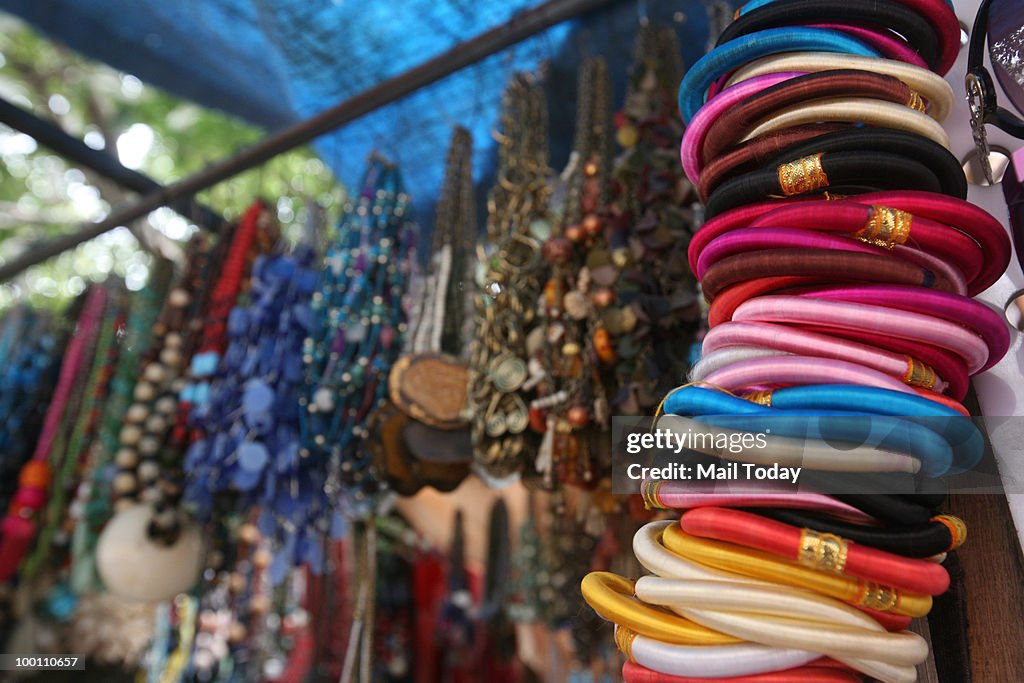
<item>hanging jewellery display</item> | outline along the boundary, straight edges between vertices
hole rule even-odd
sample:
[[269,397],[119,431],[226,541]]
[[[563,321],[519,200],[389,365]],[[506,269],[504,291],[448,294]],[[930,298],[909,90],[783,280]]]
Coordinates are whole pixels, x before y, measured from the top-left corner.
[[364,516],[372,512],[382,487],[364,442],[367,417],[387,396],[387,376],[402,347],[407,326],[402,302],[409,276],[409,262],[417,230],[407,214],[409,205],[398,168],[376,155],[371,158],[358,195],[347,206],[336,240],[327,252],[326,261],[312,305],[313,317],[310,336],[304,341],[305,394],[299,401],[305,412],[301,421],[303,449],[299,456],[327,459],[329,463],[328,493],[349,515]]
[[677,114],[676,91],[684,69],[676,30],[651,24],[640,29],[625,104],[615,118],[616,140],[621,150],[612,172],[615,188],[607,222],[612,264],[619,272],[610,293],[601,294],[612,301],[601,310],[600,319],[611,335],[617,358],[615,371],[618,390],[611,403],[615,415],[651,415],[662,395],[685,380],[689,365],[689,342],[701,317],[696,282],[685,260],[689,239],[696,226],[694,203],[698,201],[678,162],[678,151],[684,128]]
[[609,427],[610,410],[608,394],[616,356],[609,332],[598,313],[614,299],[610,287],[617,277],[605,234],[605,225],[611,164],[611,86],[606,63],[600,58],[586,58],[580,69],[576,141],[569,165],[563,175],[566,185],[565,200],[558,231],[543,244],[543,256],[553,269],[544,289],[543,307],[546,323],[545,342],[534,356],[541,360],[548,378],[540,384],[542,397],[533,401],[531,407],[544,411],[544,437],[537,460],[547,486],[571,483],[592,487],[602,476],[608,460],[606,431]]
[[548,165],[547,110],[543,91],[526,73],[514,76],[504,95],[499,141],[499,165],[496,183],[488,201],[487,236],[495,251],[485,255],[480,295],[476,297],[476,325],[471,352],[469,386],[473,453],[476,471],[487,479],[501,479],[533,467],[532,459],[545,421],[539,409],[529,409],[528,401],[543,376],[543,366],[538,358],[532,358],[544,343],[536,306],[545,267],[538,242],[550,236],[551,224],[549,209],[551,170]]
[[382,437],[371,442],[379,468],[395,491],[408,496],[427,484],[445,492],[454,489],[469,474],[470,444],[466,415],[467,369],[464,359],[472,324],[471,310],[473,248],[476,238],[476,206],[472,172],[473,138],[465,128],[456,128],[453,133],[434,228],[430,265],[425,276],[419,280],[418,295],[414,296],[405,352],[391,370],[388,381],[390,403],[369,418],[370,428]]

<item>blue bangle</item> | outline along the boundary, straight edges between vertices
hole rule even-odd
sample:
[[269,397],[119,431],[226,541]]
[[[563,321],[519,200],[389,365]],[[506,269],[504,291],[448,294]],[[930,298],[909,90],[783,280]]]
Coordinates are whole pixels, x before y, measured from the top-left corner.
[[861,41],[834,30],[803,27],[784,27],[755,32],[724,44],[705,55],[688,70],[680,85],[678,100],[680,112],[684,121],[688,123],[703,105],[708,88],[722,75],[755,59],[779,53],[799,51],[821,51],[851,54],[868,57],[880,57],[879,53]]
[[[980,460],[984,452],[984,439],[971,419],[925,398],[878,388],[853,385],[809,385],[778,389],[772,392],[771,408],[717,391],[698,387],[688,387],[675,391],[667,397],[664,407],[666,413],[685,415],[713,415],[733,416],[781,414],[810,416],[871,415],[898,419],[907,425],[914,425],[939,436],[953,453],[953,463],[947,467],[954,474],[972,469]],[[782,433],[774,427],[772,433]]]
[[[742,16],[748,12],[773,3],[778,0],[751,0],[740,7],[737,11],[736,17]],[[952,0],[945,0],[950,9],[954,7]]]

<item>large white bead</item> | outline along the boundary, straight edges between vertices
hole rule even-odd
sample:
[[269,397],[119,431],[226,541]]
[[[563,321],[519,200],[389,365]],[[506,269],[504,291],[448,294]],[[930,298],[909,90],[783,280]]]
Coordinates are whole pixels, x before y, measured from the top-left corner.
[[199,576],[202,560],[202,541],[198,528],[190,523],[185,522],[177,540],[171,546],[164,546],[148,538],[147,528],[154,514],[153,508],[148,505],[137,505],[116,514],[107,525],[99,537],[96,552],[97,569],[109,592],[124,599],[151,602],[167,600],[192,588]]

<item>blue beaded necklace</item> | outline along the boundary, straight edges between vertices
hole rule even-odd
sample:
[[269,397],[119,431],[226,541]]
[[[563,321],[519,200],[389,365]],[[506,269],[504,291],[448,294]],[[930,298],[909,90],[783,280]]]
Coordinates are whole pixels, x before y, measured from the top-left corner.
[[329,248],[312,305],[312,330],[303,347],[306,392],[302,402],[302,456],[330,462],[328,494],[341,495],[343,512],[360,517],[372,511],[380,485],[363,444],[365,417],[387,397],[387,375],[403,347],[406,330],[406,312],[402,301],[409,275],[409,257],[417,229],[406,216],[409,206],[397,168],[376,157],[371,159],[358,199],[346,206],[335,243]]
[[246,510],[259,506],[259,530],[277,548],[271,574],[275,584],[283,580],[292,565],[306,562],[318,570],[321,564],[321,539],[327,523],[327,500],[323,492],[326,475],[325,461],[300,457],[299,400],[302,383],[302,346],[309,333],[311,320],[310,299],[317,284],[313,249],[305,242],[291,252],[259,257],[254,264],[248,302],[231,310],[227,322],[228,344],[210,388],[210,400],[191,417],[205,436],[190,446],[185,462],[187,477],[185,497],[201,520],[211,519],[215,495],[231,490],[242,495],[237,506]]

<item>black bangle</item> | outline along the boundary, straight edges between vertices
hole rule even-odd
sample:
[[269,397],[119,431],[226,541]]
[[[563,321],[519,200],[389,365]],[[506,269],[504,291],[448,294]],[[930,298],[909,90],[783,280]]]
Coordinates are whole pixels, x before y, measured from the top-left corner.
[[895,3],[872,0],[778,0],[743,14],[728,26],[719,37],[716,46],[757,31],[808,23],[846,23],[865,24],[898,34],[916,51],[932,70],[937,70],[940,66],[939,40],[934,28],[926,19],[915,12]]
[[920,161],[893,153],[851,151],[811,155],[781,165],[776,169],[764,169],[745,174],[722,183],[710,196],[706,205],[706,216],[710,218],[734,208],[769,198],[782,198],[827,190],[839,194],[854,194],[868,191],[899,190],[914,190],[941,193],[942,187],[935,173]]
[[815,512],[795,509],[753,508],[745,511],[795,526],[835,534],[857,543],[907,557],[924,558],[948,551],[961,543],[962,539],[954,539],[950,526],[938,521],[930,521],[917,524],[879,527],[856,524]]
[[967,199],[968,184],[961,164],[951,152],[931,139],[906,131],[878,128],[854,128],[825,134],[786,148],[763,165],[774,168],[790,160],[817,153],[831,153],[853,151],[874,151],[891,153],[914,159],[924,164],[936,175],[942,187],[941,193],[961,199]]

